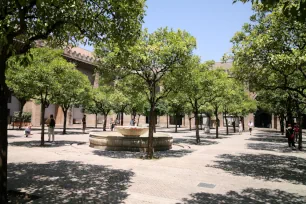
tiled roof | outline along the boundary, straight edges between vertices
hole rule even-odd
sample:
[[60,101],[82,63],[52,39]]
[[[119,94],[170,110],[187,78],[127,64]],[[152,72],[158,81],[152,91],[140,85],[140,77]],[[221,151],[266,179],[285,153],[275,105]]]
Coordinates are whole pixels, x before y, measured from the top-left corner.
[[[80,61],[90,64],[95,65],[95,59],[93,53],[87,50],[80,47],[68,47],[64,49],[64,54],[63,54],[65,57]],[[45,46],[45,42],[41,40],[37,40],[39,41],[36,41],[36,46],[41,47]]]
[[232,62],[225,62],[227,63],[219,62],[215,62],[214,66],[212,67],[216,68],[220,67],[224,69],[230,69],[232,66]]
[[95,60],[93,53],[89,51],[79,47],[71,47],[73,48],[68,48],[64,49],[64,56],[74,59],[82,61],[90,64],[94,64]]

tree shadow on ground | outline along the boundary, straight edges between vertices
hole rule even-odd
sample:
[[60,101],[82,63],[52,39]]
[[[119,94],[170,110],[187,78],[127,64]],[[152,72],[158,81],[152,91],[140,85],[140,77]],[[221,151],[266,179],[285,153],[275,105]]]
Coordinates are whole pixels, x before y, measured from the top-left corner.
[[129,186],[131,178],[134,174],[132,171],[120,170],[111,169],[105,166],[84,164],[79,162],[65,161],[58,161],[44,164],[30,163],[10,163],[8,166],[8,177],[9,189],[20,190],[24,190],[31,194],[42,197],[36,201],[39,203],[109,203],[113,204],[122,202],[129,195],[125,192]]
[[[113,158],[121,159],[136,158],[141,159],[146,157],[147,153],[145,152],[140,152],[120,151],[113,151],[99,150],[95,150],[94,149],[93,154],[100,156],[103,156]],[[160,151],[154,152],[154,157],[157,158],[179,158],[187,155],[193,152],[192,150],[186,149],[181,149],[179,150],[174,150]]]
[[[216,134],[204,134],[206,135],[201,135],[200,137],[201,141],[203,139],[215,140],[224,139],[230,138],[231,135],[225,135],[227,134],[222,135],[219,135],[217,139],[215,135]],[[184,137],[190,138],[194,138],[195,141],[195,136],[186,136]]]
[[175,130],[171,128],[172,129],[164,130],[157,130],[157,132],[164,133],[191,133],[192,131],[184,129],[185,130],[180,130],[179,128],[177,132],[175,132]]
[[234,175],[241,176],[250,176],[259,179],[275,181],[280,182],[282,179],[295,184],[301,184],[306,185],[306,159],[301,158],[292,156],[281,156],[269,154],[257,154],[259,155],[251,154],[246,154],[236,155],[224,154],[217,157],[222,160],[213,161],[217,164],[208,166],[211,167],[221,169]]
[[306,202],[306,197],[291,193],[279,190],[263,189],[246,188],[240,193],[234,191],[230,191],[225,194],[221,194],[199,193],[191,194],[191,199],[184,198],[183,201],[184,204],[218,204],[223,203],[244,204],[263,204],[267,203],[274,204],[282,203],[283,204],[302,204]]
[[[301,152],[300,150],[298,151],[293,150],[290,148],[288,148],[288,144],[283,144],[265,143],[248,143],[247,146],[248,149],[259,150],[271,151],[278,152],[286,153],[287,152]],[[302,150],[303,153],[306,150]]]
[[30,141],[23,141],[11,142],[10,141],[9,146],[19,146],[26,147],[30,148],[39,147],[51,148],[64,146],[77,145],[82,145],[86,144],[86,142],[74,141],[64,141],[66,140],[58,141],[53,142],[55,143],[46,142],[45,140],[45,144],[44,146],[40,146],[41,142],[40,140],[35,140]]
[[[76,132],[78,131],[66,131],[66,132],[64,135],[62,131],[57,131],[56,130],[55,135],[62,135],[60,136],[68,135],[66,136],[71,135],[86,135],[90,134],[86,132],[86,133],[81,132],[83,131]],[[48,135],[48,132],[45,133]]]
[[[284,136],[280,135],[266,135],[262,134],[262,135],[257,134],[252,136],[255,136],[248,139],[246,140],[255,141],[264,142],[281,143],[288,143],[288,139]],[[303,142],[301,143],[306,144],[305,138],[303,136]]]
[[196,139],[194,138],[195,139],[181,138],[173,138],[173,144],[182,144],[197,145],[202,146],[209,145],[218,144],[218,142],[214,141],[207,140],[203,139],[203,136],[200,140],[200,144],[198,144],[196,143]]
[[14,135],[8,134],[8,136],[6,137],[11,138],[17,138],[26,137],[23,135]]

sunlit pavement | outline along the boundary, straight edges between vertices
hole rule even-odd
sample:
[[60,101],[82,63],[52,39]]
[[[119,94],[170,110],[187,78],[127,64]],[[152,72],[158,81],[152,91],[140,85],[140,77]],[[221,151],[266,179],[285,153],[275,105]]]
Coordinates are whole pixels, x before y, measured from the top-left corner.
[[[31,202],[35,203],[164,203],[287,203],[306,203],[306,152],[295,151],[288,148],[286,138],[278,133],[274,132],[255,129],[251,136],[246,132],[241,135],[231,132],[230,135],[225,135],[225,129],[221,130],[220,139],[215,139],[214,130],[208,135],[201,131],[201,144],[195,146],[195,132],[180,128],[178,133],[174,133],[174,129],[158,129],[157,131],[167,132],[173,136],[174,140],[173,150],[163,152],[156,152],[157,159],[147,160],[139,159],[144,153],[128,152],[111,152],[93,149],[89,147],[88,140],[89,134],[82,134],[79,128],[67,129],[68,135],[61,135],[61,129],[56,129],[55,143],[46,143],[46,147],[40,147],[40,130],[34,130],[32,135],[28,138],[23,135],[23,131],[9,130],[9,165],[8,173],[9,189],[24,191],[28,193],[42,197]],[[102,130],[93,129],[86,132]],[[49,139],[46,133],[45,140]]]

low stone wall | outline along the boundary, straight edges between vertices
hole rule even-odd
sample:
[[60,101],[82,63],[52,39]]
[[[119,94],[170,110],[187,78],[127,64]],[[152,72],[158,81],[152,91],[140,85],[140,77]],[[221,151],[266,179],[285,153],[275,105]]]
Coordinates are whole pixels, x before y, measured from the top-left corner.
[[[139,151],[144,152],[147,150],[148,142],[148,136],[132,137],[133,136],[125,137],[119,134],[121,133],[112,132],[108,132],[106,133],[90,133],[89,139],[90,143],[90,147],[92,147],[98,149],[106,150],[111,151]],[[166,134],[156,133],[158,134],[154,135],[153,142],[154,151],[162,151],[172,149],[173,138]]]

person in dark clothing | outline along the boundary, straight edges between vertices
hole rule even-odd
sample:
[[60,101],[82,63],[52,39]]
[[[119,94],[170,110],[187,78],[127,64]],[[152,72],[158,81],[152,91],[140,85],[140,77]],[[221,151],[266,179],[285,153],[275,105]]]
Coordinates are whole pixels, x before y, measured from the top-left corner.
[[286,136],[288,139],[288,145],[290,148],[291,146],[293,150],[294,149],[296,148],[295,143],[294,131],[292,127],[291,128],[291,124],[288,124],[288,126],[286,130]]
[[82,126],[83,133],[84,135],[86,128],[86,115],[84,115],[82,119],[82,123],[83,127]]
[[52,142],[54,142],[54,131],[55,125],[56,123],[54,118],[52,114],[51,113],[50,117],[46,122],[46,123],[48,127],[48,142],[50,142],[51,136],[52,134]]

